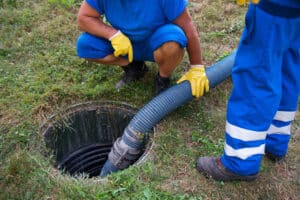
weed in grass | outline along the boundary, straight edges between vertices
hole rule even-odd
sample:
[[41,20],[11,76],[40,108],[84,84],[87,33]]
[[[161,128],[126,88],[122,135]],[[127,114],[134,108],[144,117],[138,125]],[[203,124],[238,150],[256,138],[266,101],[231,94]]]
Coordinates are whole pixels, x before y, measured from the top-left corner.
[[204,136],[203,136],[196,132],[193,132],[192,135],[192,140],[195,142],[199,143],[198,148],[201,153],[201,155],[219,156],[220,156],[223,151],[224,143],[224,139],[222,138],[220,138],[216,140],[212,140]]
[[16,152],[12,153],[10,158],[5,160],[4,165],[1,165],[0,170],[0,176],[2,179],[0,186],[1,191],[2,191],[0,195],[1,199],[40,199],[46,194],[51,194],[52,186],[51,181],[48,180],[48,173],[47,162],[43,161],[41,163],[40,157],[38,156],[29,155],[28,153],[22,150],[16,149]]
[[17,0],[1,0],[0,3],[0,8],[7,7],[17,7]]
[[82,2],[82,0],[48,0],[48,2],[53,4],[57,4],[69,7],[73,6],[74,4],[78,4]]

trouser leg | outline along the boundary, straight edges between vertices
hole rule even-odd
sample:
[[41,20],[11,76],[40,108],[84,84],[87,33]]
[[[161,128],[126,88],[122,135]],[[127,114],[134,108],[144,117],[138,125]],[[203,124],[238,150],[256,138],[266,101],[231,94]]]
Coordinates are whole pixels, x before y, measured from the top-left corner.
[[298,104],[298,100],[300,88],[300,53],[300,49],[294,48],[295,49],[290,49],[286,52],[283,60],[282,77],[282,96],[279,108],[275,116],[269,129],[267,134],[266,147],[266,152],[278,157],[283,156],[287,153],[289,140],[291,135],[291,125],[296,113]]

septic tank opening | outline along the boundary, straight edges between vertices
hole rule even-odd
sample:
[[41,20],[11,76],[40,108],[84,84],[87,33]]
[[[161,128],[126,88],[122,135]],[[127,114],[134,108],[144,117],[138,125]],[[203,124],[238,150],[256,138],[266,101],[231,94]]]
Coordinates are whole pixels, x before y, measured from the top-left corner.
[[[111,148],[115,140],[122,135],[124,130],[136,113],[137,109],[127,104],[118,102],[90,102],[87,103],[75,105],[67,109],[64,113],[57,116],[53,116],[42,128],[43,133],[46,146],[50,153],[48,153],[54,157],[54,167],[72,176],[81,174],[85,174],[89,177],[99,176],[101,169],[106,161]],[[151,146],[150,137],[147,137],[145,147],[141,154],[135,163],[145,159],[150,146]]]

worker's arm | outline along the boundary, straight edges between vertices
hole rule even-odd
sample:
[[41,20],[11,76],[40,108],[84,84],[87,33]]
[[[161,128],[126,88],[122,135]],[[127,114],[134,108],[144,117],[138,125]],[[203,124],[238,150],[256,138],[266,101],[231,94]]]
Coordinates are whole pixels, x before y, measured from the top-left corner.
[[202,62],[202,58],[200,42],[199,35],[194,25],[191,17],[187,9],[185,9],[183,13],[173,22],[182,28],[188,40],[187,46],[187,50],[189,57],[190,63],[190,67],[189,71],[182,76],[177,82],[178,83],[187,80],[190,82],[192,95],[198,98],[199,97],[203,96],[204,93],[209,91],[209,82],[206,75],[204,66]]
[[81,6],[78,13],[77,22],[79,29],[85,32],[87,32],[93,35],[110,40],[111,43],[114,49],[114,56],[116,57],[128,55],[128,59],[131,63],[133,59],[133,51],[131,42],[126,35],[124,35],[121,31],[114,28],[104,23],[99,13],[94,9],[90,6],[88,4],[85,0]]
[[188,40],[187,45],[187,51],[189,56],[190,64],[192,65],[199,64],[203,64],[202,61],[202,57],[200,44],[199,35],[194,25],[191,17],[187,9],[185,9],[181,15],[172,22],[174,23],[180,27],[181,27],[185,34]]
[[88,4],[86,1],[83,1],[79,10],[77,18],[77,23],[80,30],[84,31],[96,36],[108,39],[118,32],[116,29],[104,23],[99,13],[94,9],[90,6]]

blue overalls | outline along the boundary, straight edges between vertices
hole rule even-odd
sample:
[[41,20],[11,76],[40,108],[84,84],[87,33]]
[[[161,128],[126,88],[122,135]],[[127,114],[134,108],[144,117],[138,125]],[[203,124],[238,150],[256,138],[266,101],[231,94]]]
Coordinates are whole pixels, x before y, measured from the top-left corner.
[[266,152],[276,156],[282,156],[286,155],[290,138],[291,123],[294,119],[297,108],[300,89],[300,0],[261,0],[258,5],[251,4],[246,15],[245,26],[238,48],[235,63],[232,70],[233,89],[227,105],[226,140],[223,156],[221,158],[223,165],[229,170],[240,175],[252,175],[258,173],[263,154]]

